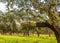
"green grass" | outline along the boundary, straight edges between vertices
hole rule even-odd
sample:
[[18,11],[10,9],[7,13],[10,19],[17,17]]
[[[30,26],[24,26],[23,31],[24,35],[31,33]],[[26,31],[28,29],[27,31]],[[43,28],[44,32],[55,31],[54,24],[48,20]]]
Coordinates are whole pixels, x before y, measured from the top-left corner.
[[0,35],[0,43],[56,43],[56,40],[54,36],[50,37],[43,35],[42,35],[39,37],[26,37],[16,36],[4,35]]

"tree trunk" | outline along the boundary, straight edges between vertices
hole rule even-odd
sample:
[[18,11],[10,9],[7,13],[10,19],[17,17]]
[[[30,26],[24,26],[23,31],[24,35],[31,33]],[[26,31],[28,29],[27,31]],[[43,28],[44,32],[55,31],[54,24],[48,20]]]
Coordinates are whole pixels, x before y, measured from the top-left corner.
[[49,37],[51,37],[51,34],[49,32]]
[[50,28],[55,34],[55,35],[57,42],[58,43],[60,43],[60,33],[59,30],[60,32],[60,27],[58,25],[54,27],[55,26],[51,25]]
[[40,32],[37,31],[38,38],[40,36]]
[[36,27],[48,27],[49,28],[54,32],[56,37],[57,43],[60,43],[60,28],[57,24],[55,27],[52,25],[51,25],[47,22],[37,22],[36,25]]
[[29,36],[29,32],[27,35]]
[[27,30],[26,35],[29,36],[29,31],[28,32]]
[[40,36],[39,32],[38,34],[37,32],[38,38]]
[[23,36],[25,36],[25,34],[27,33],[23,32]]
[[55,34],[57,41],[57,43],[60,43],[60,34],[56,33]]

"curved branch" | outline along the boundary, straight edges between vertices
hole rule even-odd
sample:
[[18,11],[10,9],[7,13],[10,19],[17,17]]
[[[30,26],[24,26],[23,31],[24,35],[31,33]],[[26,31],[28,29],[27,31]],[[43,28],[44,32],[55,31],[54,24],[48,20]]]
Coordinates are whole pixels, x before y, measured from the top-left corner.
[[46,11],[46,9],[44,5],[39,5],[38,2],[37,4],[35,0],[29,0],[31,1],[33,6],[37,9]]
[[36,27],[48,27],[49,28],[56,33],[59,33],[60,35],[60,27],[58,25],[54,27],[55,26],[51,25],[46,21],[44,22],[36,22]]

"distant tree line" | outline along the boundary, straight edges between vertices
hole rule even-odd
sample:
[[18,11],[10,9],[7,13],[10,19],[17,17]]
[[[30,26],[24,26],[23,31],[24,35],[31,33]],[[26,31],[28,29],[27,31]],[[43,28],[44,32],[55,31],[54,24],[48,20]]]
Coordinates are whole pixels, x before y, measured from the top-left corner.
[[[23,21],[19,21],[19,19],[18,16],[15,16],[8,13],[6,13],[5,15],[3,14],[3,15],[0,15],[0,32],[1,34],[6,34],[6,33],[9,33],[11,36],[13,32],[13,34],[16,33],[17,34],[17,33],[22,33],[23,34],[23,36],[29,36],[31,32],[32,34],[37,34],[38,37],[40,36],[40,34],[49,34],[50,37],[50,34],[53,34],[53,32],[50,29],[47,29],[47,27],[43,29],[44,28],[36,27],[36,26],[33,26],[34,24],[31,24],[30,21],[29,22],[28,21],[23,22]],[[8,14],[9,14],[9,15]],[[16,21],[17,21],[17,22]],[[22,23],[21,23],[22,22]],[[18,23],[18,24],[17,24]]]

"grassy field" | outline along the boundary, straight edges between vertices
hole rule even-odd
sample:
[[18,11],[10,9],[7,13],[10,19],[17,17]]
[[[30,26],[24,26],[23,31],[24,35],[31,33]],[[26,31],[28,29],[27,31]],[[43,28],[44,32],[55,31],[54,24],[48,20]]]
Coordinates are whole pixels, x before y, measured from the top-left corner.
[[16,36],[4,35],[0,35],[0,43],[56,43],[56,40],[54,36],[50,37],[48,36],[42,35],[39,37],[28,37]]

